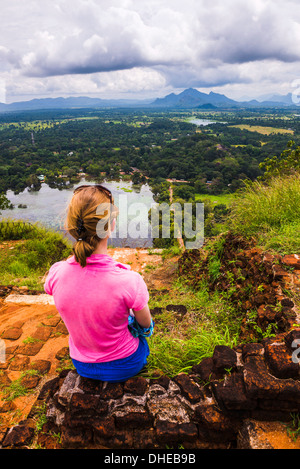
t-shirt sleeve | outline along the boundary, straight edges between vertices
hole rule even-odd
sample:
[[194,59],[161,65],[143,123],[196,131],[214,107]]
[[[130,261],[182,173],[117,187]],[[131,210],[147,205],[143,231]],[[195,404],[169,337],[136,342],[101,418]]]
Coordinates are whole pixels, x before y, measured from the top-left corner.
[[53,284],[55,276],[56,273],[59,266],[59,263],[55,263],[57,264],[54,264],[50,267],[46,280],[44,284],[44,290],[47,294],[52,295],[53,293]]
[[135,291],[134,295],[132,295],[132,304],[127,306],[131,309],[138,311],[142,309],[148,304],[149,298],[149,294],[147,286],[145,282],[140,274],[137,274],[136,288]]

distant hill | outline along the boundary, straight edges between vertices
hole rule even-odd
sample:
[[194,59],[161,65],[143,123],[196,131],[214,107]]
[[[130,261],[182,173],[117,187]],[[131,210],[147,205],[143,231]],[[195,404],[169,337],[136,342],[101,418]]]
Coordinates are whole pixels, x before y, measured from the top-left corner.
[[198,108],[199,109],[208,110],[212,110],[217,109],[217,106],[214,105],[210,103],[206,103],[208,104],[199,105]]
[[158,98],[151,104],[157,107],[192,108],[203,108],[210,109],[212,106],[218,108],[248,108],[253,107],[257,108],[262,107],[284,107],[293,105],[291,94],[286,96],[276,96],[266,101],[251,100],[249,101],[239,102],[231,99],[222,94],[211,92],[208,94],[203,93],[193,88],[189,88],[177,95],[172,93],[163,98]]
[[34,110],[62,109],[109,108],[113,107],[116,108],[125,107],[132,108],[136,107],[161,108],[195,108],[204,109],[227,108],[269,108],[275,107],[284,108],[288,106],[297,106],[293,103],[291,93],[285,96],[277,95],[271,96],[265,101],[254,100],[239,102],[229,98],[222,94],[211,92],[207,94],[192,88],[189,88],[178,94],[172,93],[162,98],[158,98],[155,100],[142,100],[126,99],[120,100],[93,98],[87,97],[49,98],[35,99],[27,101],[16,102],[9,104],[0,103],[0,113],[6,112]]
[[49,98],[35,99],[27,101],[16,102],[9,104],[0,103],[0,112],[2,112],[32,110],[59,109],[102,108],[109,107],[132,107],[148,105],[153,100],[114,100],[85,97],[69,97],[67,98],[59,97],[57,98]]
[[208,94],[203,93],[193,88],[189,88],[177,95],[173,93],[169,94],[164,98],[159,98],[155,100],[152,104],[155,106],[164,107],[179,107],[186,108],[204,106],[210,105],[219,106],[225,106],[229,107],[236,106],[240,104],[228,98],[224,95],[218,94],[211,92]]
[[296,103],[293,103],[292,94],[293,93],[289,93],[286,95],[276,95],[272,94],[263,96],[259,99],[258,100],[262,102],[274,102],[283,103],[287,105],[292,105]]

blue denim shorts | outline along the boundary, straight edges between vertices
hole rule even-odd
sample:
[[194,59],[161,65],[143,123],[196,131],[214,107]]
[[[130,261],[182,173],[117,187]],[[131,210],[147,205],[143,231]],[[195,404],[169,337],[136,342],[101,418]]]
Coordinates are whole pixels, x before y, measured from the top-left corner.
[[72,360],[77,372],[80,376],[97,380],[112,382],[123,382],[139,373],[146,364],[150,351],[146,338],[140,336],[139,339],[140,342],[137,350],[131,355],[125,358],[101,363],[85,363],[72,359]]

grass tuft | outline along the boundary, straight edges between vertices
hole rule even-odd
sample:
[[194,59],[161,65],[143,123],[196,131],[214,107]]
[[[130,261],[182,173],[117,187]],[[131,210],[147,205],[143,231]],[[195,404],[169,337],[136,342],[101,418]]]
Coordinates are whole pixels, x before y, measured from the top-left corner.
[[[21,222],[8,223],[6,219],[0,222],[0,237],[3,241],[2,248],[0,251],[0,275],[2,284],[23,285],[33,289],[43,289],[43,277],[52,264],[68,257],[72,252],[72,245],[62,235],[56,232],[45,228],[37,224],[28,226]],[[12,246],[12,242],[7,240],[8,233],[10,233],[11,239],[15,240]]]
[[231,210],[230,223],[232,230],[246,236],[255,236],[259,244],[268,249],[272,249],[282,254],[299,252],[300,248],[300,173],[288,176],[272,178],[268,184],[258,181],[248,185],[233,202]]
[[[204,358],[212,355],[216,345],[227,345],[232,347],[237,344],[240,322],[239,315],[229,303],[218,293],[209,293],[207,287],[204,283],[197,292],[177,280],[170,292],[150,302],[151,309],[157,306],[164,308],[162,313],[154,317],[155,323],[155,332],[149,340],[150,352],[147,369],[147,375],[153,375],[158,372],[172,377],[181,372],[187,372]],[[184,305],[187,309],[187,313],[182,317],[174,312],[164,309],[170,303]]]

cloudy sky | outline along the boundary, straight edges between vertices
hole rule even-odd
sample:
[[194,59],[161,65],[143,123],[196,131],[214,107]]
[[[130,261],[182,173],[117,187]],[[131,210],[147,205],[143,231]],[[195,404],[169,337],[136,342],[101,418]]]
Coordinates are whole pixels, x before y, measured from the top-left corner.
[[0,102],[10,102],[43,97],[74,96],[88,96],[104,98],[148,98],[161,96],[192,87],[204,92],[213,91],[223,93],[232,98],[255,97],[271,93],[285,94],[294,91],[294,87],[300,85],[300,1],[294,0],[85,0],[0,0]]

